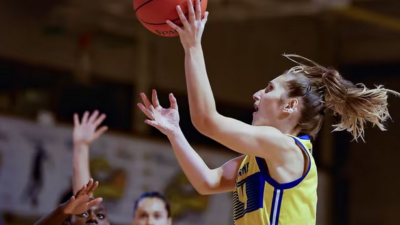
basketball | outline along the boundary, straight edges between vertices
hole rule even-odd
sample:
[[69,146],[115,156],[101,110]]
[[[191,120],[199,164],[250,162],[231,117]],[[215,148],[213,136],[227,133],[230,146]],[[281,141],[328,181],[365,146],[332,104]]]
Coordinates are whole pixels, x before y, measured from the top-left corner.
[[[183,26],[180,20],[176,10],[176,6],[180,5],[183,12],[187,18],[188,14],[188,6],[187,0],[133,0],[134,9],[135,13],[138,19],[145,28],[158,35],[166,37],[174,37],[180,35],[166,23],[166,19],[171,21],[179,26]],[[207,7],[207,0],[200,0],[201,2],[202,15],[203,17]],[[194,7],[195,5],[195,0],[192,0]]]

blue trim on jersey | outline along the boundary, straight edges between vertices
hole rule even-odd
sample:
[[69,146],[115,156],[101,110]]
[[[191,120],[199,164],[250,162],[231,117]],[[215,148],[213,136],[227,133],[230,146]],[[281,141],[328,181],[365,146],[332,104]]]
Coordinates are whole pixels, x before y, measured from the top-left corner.
[[[310,170],[311,166],[311,158],[307,149],[297,138],[293,137],[292,137],[299,146],[306,152],[309,162],[309,164],[306,172],[303,176],[296,180],[291,182],[281,184],[276,181],[269,175],[268,168],[267,168],[263,165],[265,161],[265,159],[259,157],[255,157],[260,171],[265,181],[275,188],[278,189],[289,189],[294,187],[304,180],[304,179],[308,174]],[[301,139],[305,140],[309,140],[310,139],[302,139],[308,137],[310,137],[307,135],[303,135],[305,136],[301,136]]]
[[296,138],[298,138],[304,140],[308,140],[309,141],[310,140],[310,136],[308,135],[303,135]]
[[282,189],[274,189],[273,199],[272,201],[270,215],[269,213],[270,219],[270,225],[278,225],[279,221],[280,213],[281,209],[281,205],[283,197],[283,194],[284,190]]

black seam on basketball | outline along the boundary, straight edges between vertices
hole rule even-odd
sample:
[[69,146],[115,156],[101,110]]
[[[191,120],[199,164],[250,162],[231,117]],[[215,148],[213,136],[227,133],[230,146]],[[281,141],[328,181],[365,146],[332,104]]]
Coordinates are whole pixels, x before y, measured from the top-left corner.
[[148,0],[148,1],[143,3],[138,7],[135,9],[134,8],[135,15],[136,13],[140,8],[153,1],[154,0]]
[[[144,21],[140,19],[140,21],[146,24],[151,25],[163,25],[167,24],[166,22],[158,23],[153,23]],[[153,0],[149,0],[149,1],[145,3],[138,7],[138,9],[144,5],[151,2],[151,1],[155,1]],[[173,20],[171,20],[169,21],[174,22],[180,19],[179,17]],[[186,12],[185,17],[188,17],[188,13],[187,14]],[[202,1],[203,0],[200,0],[200,4]]]

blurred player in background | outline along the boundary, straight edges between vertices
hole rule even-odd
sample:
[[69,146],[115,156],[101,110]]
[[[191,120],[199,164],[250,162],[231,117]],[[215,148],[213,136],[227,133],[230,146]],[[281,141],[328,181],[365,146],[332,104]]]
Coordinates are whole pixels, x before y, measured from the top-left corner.
[[38,206],[39,202],[39,196],[43,186],[44,178],[43,180],[44,170],[44,166],[46,162],[47,161],[51,162],[48,154],[44,147],[42,142],[36,140],[35,145],[35,149],[32,163],[32,167],[27,186],[22,197],[23,200],[30,200],[30,202],[31,206],[36,207]]

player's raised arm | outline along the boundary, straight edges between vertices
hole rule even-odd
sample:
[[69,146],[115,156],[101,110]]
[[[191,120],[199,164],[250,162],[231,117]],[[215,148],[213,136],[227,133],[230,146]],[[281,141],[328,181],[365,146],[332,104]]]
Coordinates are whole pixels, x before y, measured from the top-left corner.
[[181,131],[179,124],[179,119],[178,106],[175,98],[171,93],[169,96],[171,107],[167,109],[160,106],[155,90],[153,90],[153,94],[152,103],[149,101],[144,93],[141,94],[144,104],[140,103],[138,105],[142,112],[146,114],[149,119],[144,122],[158,129],[168,137],[171,143],[180,165],[191,183],[198,192],[202,194],[211,194],[234,191],[235,186],[235,181],[236,175],[243,158],[243,156],[233,159],[217,169],[210,169],[205,163],[194,149],[190,145]]
[[74,113],[74,121],[73,140],[74,144],[73,163],[73,187],[74,195],[85,184],[89,181],[90,177],[89,162],[89,145],[103,134],[108,128],[105,126],[99,128],[100,124],[103,122],[107,115],[103,114],[99,115],[99,113],[96,109],[90,116],[89,112],[85,112],[80,122],[78,115]]
[[[284,156],[287,151],[282,150],[296,151],[296,147],[293,141],[291,140],[280,131],[272,127],[259,127],[249,125],[237,120],[220,115],[216,109],[216,105],[213,94],[207,74],[206,67],[201,44],[201,39],[208,16],[208,12],[206,12],[204,18],[201,18],[201,10],[200,1],[196,0],[196,7],[193,7],[192,1],[188,0],[189,19],[186,18],[179,6],[177,8],[178,13],[184,26],[182,28],[168,21],[168,24],[179,32],[181,41],[185,51],[185,70],[189,101],[191,118],[194,125],[201,133],[209,137],[231,149],[240,153],[245,154],[253,155],[265,158],[271,158],[278,159]],[[281,143],[289,143],[284,145]]]

